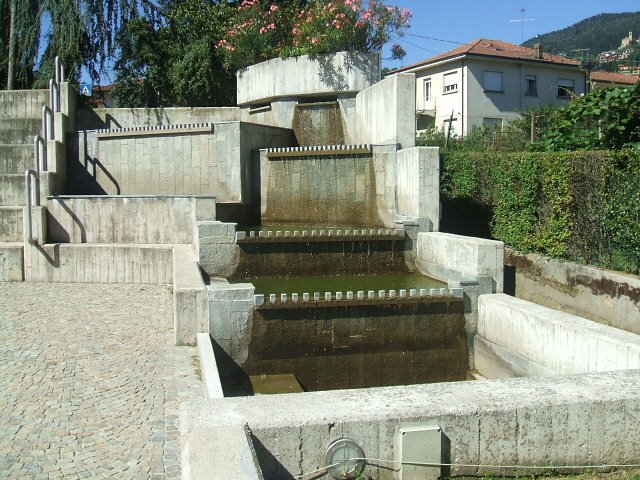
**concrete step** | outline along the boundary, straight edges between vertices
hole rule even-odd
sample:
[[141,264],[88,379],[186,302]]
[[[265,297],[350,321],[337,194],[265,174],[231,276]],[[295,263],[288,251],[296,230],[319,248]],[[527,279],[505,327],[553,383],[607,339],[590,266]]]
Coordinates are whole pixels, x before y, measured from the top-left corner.
[[0,242],[0,282],[18,282],[24,280],[24,266],[23,243],[7,242]]
[[25,206],[25,197],[24,174],[2,174],[0,177],[0,206]]
[[171,285],[173,281],[173,245],[141,245],[133,244],[123,245],[101,244],[46,244],[35,248],[29,248],[25,257],[25,274],[27,281],[42,282],[87,283],[126,283]]
[[0,144],[0,174],[17,174],[24,173],[25,170],[33,168],[34,160],[33,146],[30,144]]
[[21,242],[23,239],[23,207],[15,206],[2,206],[0,209],[0,242]]
[[11,91],[0,91],[0,120],[16,118],[14,119],[20,119],[29,118],[38,119],[41,117],[42,105],[49,105],[49,94],[48,90],[15,90]]
[[39,119],[25,118],[20,119],[5,119],[0,122],[0,144],[20,144],[33,145],[33,136],[40,134],[41,121]]

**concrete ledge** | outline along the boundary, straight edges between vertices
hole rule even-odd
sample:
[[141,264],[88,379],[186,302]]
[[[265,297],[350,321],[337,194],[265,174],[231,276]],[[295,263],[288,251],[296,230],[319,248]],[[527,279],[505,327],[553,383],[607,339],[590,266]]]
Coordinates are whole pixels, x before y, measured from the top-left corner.
[[640,334],[640,277],[587,265],[583,265],[559,260],[535,254],[523,254],[507,249],[505,253],[505,264],[515,270],[515,293],[517,297],[634,333]]
[[[502,293],[503,289],[503,269],[504,247],[503,242],[438,232],[422,232],[418,234],[416,263],[418,267],[422,267],[423,273],[442,281],[468,279],[486,275],[492,278],[492,292]],[[455,278],[442,278],[443,273],[449,275],[453,272],[458,272]]]
[[197,333],[208,332],[209,328],[208,305],[206,288],[200,272],[196,257],[190,246],[181,245],[173,247],[173,284],[175,337],[176,345],[195,344]]
[[[640,336],[596,323],[586,319],[554,310],[503,294],[484,295],[479,298],[479,310],[478,335],[486,341],[521,357],[518,369],[526,371],[533,369],[538,374],[543,374],[545,369],[554,374],[572,374],[632,369],[640,369]],[[481,374],[488,376],[485,372],[479,369]]]
[[219,398],[224,398],[224,394],[221,383],[217,365],[210,337],[208,333],[198,333],[196,336],[197,340],[197,344],[200,363],[200,370],[206,396],[206,398],[212,399]]
[[277,58],[253,65],[237,72],[237,105],[242,106],[248,104],[264,103],[282,97],[294,97],[310,95],[334,94],[340,92],[355,92],[365,89],[379,80],[379,70],[377,54],[364,54],[356,52],[339,52],[334,54],[315,56],[304,55],[285,59]]
[[[188,432],[181,435],[182,451],[182,458],[181,467],[183,480],[200,479],[231,480],[264,480],[253,445],[250,433],[246,426],[231,426],[229,427],[212,427],[200,431]],[[215,444],[210,443],[215,437]]]
[[[331,441],[344,436],[358,438],[367,457],[394,461],[397,457],[392,439],[400,427],[423,425],[439,425],[448,441],[450,463],[478,465],[526,465],[557,466],[562,473],[562,465],[637,464],[640,459],[640,397],[640,370],[581,375],[450,383],[369,389],[192,401],[181,404],[180,425],[183,438],[192,444],[197,440],[202,448],[207,446],[212,455],[219,455],[228,447],[216,429],[248,424],[254,437],[262,470],[266,478],[288,478],[322,468],[325,450]],[[452,467],[450,476],[498,474],[514,475],[515,470],[483,467]],[[388,463],[381,464],[371,461],[364,472],[367,477],[387,480],[395,477]],[[210,478],[211,471],[223,472],[236,466],[225,463],[208,470],[207,476],[193,476],[188,478]]]
[[0,243],[0,281],[5,282],[20,282],[24,280],[24,267],[23,252],[24,248],[22,244]]

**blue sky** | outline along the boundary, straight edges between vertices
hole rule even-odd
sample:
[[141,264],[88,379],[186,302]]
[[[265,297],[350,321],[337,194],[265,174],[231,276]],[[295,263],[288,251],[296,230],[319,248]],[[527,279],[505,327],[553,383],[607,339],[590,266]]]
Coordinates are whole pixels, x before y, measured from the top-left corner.
[[[581,20],[600,13],[632,12],[640,10],[640,1],[636,0],[461,0],[440,1],[420,0],[387,0],[388,3],[412,10],[413,18],[407,35],[396,42],[401,44],[408,54],[403,61],[384,61],[384,66],[395,67],[411,64],[451,49],[456,48],[457,44],[414,37],[411,34],[464,43],[480,38],[486,38],[502,40],[517,44],[521,43],[521,23],[509,23],[510,20],[521,19],[521,9],[525,9],[524,17],[534,19],[525,23],[524,40],[534,36],[567,27]],[[386,48],[383,57],[391,56]]]

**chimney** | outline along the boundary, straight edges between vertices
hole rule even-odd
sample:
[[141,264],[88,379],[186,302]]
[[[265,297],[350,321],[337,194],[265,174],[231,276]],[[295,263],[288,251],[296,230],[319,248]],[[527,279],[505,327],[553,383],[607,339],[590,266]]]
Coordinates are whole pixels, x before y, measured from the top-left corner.
[[534,46],[535,54],[535,58],[540,59],[544,59],[544,52],[543,45],[541,44],[535,44]]

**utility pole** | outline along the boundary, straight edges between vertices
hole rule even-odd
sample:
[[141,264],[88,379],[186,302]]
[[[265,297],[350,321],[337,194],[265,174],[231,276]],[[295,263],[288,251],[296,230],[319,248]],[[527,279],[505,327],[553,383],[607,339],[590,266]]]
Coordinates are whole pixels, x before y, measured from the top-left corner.
[[520,11],[521,13],[521,19],[509,20],[509,23],[521,23],[521,43],[525,42],[524,41],[524,32],[525,26],[524,28],[525,22],[535,21],[534,20],[533,18],[526,18],[524,17],[525,13],[526,10],[522,7]]
[[[590,52],[590,48],[584,48],[580,49],[571,50],[571,52],[580,52],[581,58],[581,62],[584,70],[586,67],[586,76],[585,89],[585,93],[589,93],[591,84],[590,78],[591,70],[591,65],[589,60]],[[586,64],[585,61],[585,52],[586,54]]]

